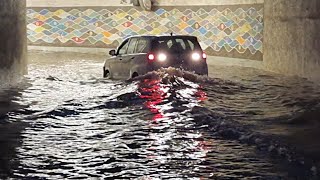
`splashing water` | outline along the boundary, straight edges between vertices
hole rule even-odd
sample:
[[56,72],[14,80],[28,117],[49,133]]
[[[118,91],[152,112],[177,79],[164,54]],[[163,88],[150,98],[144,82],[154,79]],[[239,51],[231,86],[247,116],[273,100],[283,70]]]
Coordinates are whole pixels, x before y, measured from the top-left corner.
[[157,71],[125,81],[114,81],[100,78],[101,62],[93,60],[72,60],[61,59],[37,58],[40,54],[32,56],[33,60],[29,67],[28,81],[30,85],[20,91],[14,102],[18,103],[20,108],[14,108],[7,113],[7,122],[15,127],[23,127],[17,131],[18,137],[11,137],[15,139],[21,139],[21,143],[16,144],[13,156],[0,172],[4,177],[57,179],[64,178],[108,178],[112,179],[125,178],[155,179],[159,178],[232,179],[246,178],[259,179],[281,179],[291,177],[306,177],[305,172],[295,173],[296,167],[284,165],[281,159],[271,158],[264,153],[256,150],[254,146],[244,144],[235,139],[216,133],[214,128],[216,124],[244,122],[248,124],[258,123],[263,120],[284,116],[310,106],[318,102],[319,94],[315,93],[312,97],[304,99],[305,104],[299,104],[301,96],[296,99],[291,99],[285,94],[291,85],[276,87],[276,79],[269,77],[268,85],[261,85],[253,80],[236,82],[229,80],[199,76],[172,68]]

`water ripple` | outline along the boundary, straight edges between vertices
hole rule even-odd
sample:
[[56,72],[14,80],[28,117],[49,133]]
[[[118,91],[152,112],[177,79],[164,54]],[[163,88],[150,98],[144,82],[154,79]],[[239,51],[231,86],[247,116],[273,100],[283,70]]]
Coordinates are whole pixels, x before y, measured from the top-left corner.
[[[315,93],[309,96],[304,96],[305,89],[294,88],[295,83],[283,85],[274,77],[261,75],[254,80],[237,82],[215,78],[203,77],[171,68],[165,69],[125,81],[114,81],[98,78],[101,74],[95,74],[93,70],[102,67],[100,62],[72,61],[63,62],[58,61],[49,69],[41,63],[34,63],[30,65],[29,81],[33,85],[21,91],[21,98],[16,102],[23,107],[11,112],[6,118],[10,120],[19,119],[28,124],[21,133],[21,145],[17,146],[14,161],[9,177],[20,179],[26,178],[43,179],[80,179],[97,178],[112,179],[125,178],[150,179],[165,178],[226,179],[281,179],[289,177],[289,167],[284,168],[280,160],[271,158],[254,147],[226,137],[236,135],[226,131],[218,131],[214,133],[212,124],[217,123],[221,124],[228,120],[249,122],[282,117],[307,107],[313,106],[319,102],[319,94]],[[298,95],[294,100],[288,94],[288,90]],[[71,69],[75,70],[62,73],[61,69]],[[307,91],[317,91],[306,85]],[[261,78],[267,81],[263,84],[259,83]],[[84,67],[77,69],[73,67]]]

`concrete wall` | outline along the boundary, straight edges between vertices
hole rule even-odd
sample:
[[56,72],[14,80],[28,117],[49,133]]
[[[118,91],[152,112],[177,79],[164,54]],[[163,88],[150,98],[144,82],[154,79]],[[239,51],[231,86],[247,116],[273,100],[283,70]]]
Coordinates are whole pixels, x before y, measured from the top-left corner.
[[26,37],[26,20],[25,16],[26,2],[25,0],[1,0],[0,3],[0,88],[6,84],[13,83],[21,77],[26,71]]
[[264,61],[265,67],[269,70],[291,75],[296,75],[309,78],[320,82],[320,4],[320,0],[266,0],[264,7],[265,12],[264,13],[265,26],[264,31]]
[[172,32],[176,34],[185,34],[197,36],[208,55],[258,60],[262,60],[263,54],[263,0],[200,0],[196,1],[184,0],[154,0],[155,7],[153,12],[144,11],[138,7],[134,7],[130,4],[130,0],[27,0],[28,45],[41,46],[78,47],[87,47],[114,48],[128,36],[144,34],[168,34]]

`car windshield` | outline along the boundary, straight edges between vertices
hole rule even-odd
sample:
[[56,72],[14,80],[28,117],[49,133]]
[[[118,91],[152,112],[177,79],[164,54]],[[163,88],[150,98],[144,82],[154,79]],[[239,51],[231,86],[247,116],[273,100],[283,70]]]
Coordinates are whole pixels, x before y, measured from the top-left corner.
[[154,50],[157,51],[161,51],[175,53],[182,53],[188,51],[199,50],[200,48],[200,46],[196,38],[194,37],[176,37],[172,36],[174,37],[161,37],[157,38],[153,44],[154,44]]

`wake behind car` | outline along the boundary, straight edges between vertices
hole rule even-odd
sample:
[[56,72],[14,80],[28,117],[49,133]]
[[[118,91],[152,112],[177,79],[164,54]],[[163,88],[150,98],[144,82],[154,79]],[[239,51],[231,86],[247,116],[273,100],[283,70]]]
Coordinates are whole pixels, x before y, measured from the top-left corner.
[[145,74],[148,72],[164,68],[171,67],[178,68],[201,75],[208,75],[208,68],[206,60],[207,56],[203,51],[196,37],[194,36],[171,35],[167,36],[134,36],[127,39],[119,46],[117,50],[112,50],[108,53],[112,56],[105,61],[103,69],[103,76],[111,78],[122,79],[134,78],[134,77]]

